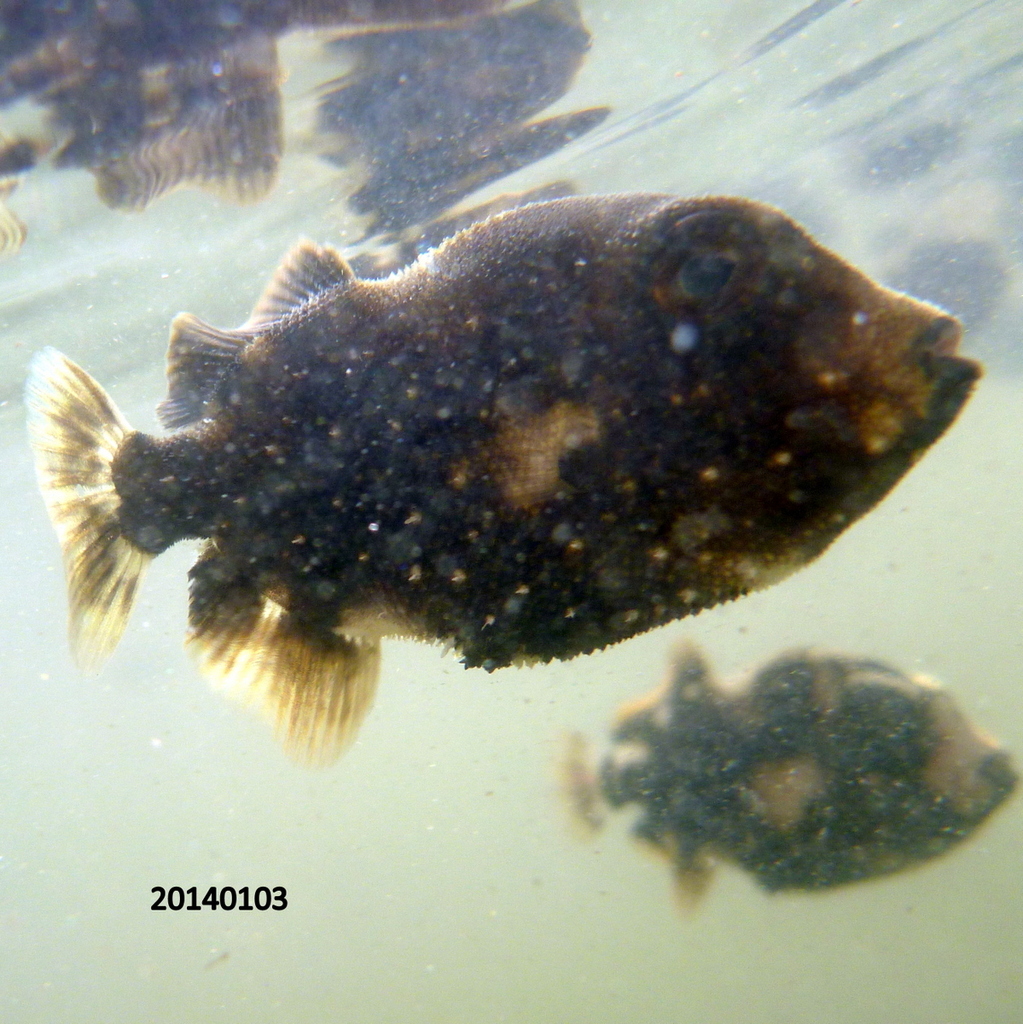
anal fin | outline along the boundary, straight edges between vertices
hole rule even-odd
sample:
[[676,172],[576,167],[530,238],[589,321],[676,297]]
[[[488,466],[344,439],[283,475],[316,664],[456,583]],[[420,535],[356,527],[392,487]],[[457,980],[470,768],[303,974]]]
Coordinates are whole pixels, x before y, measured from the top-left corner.
[[379,671],[380,644],[304,629],[285,608],[268,597],[237,588],[214,601],[203,594],[203,560],[194,568],[188,644],[212,685],[240,703],[256,707],[271,724],[290,757],[311,766],[332,764],[351,741],[374,700]]

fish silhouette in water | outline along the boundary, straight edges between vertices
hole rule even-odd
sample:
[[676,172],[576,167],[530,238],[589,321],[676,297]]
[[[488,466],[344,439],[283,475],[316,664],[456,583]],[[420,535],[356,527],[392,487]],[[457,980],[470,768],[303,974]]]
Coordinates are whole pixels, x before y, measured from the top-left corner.
[[689,646],[681,652],[664,687],[621,709],[598,774],[589,768],[578,736],[573,737],[565,772],[573,805],[592,830],[601,824],[601,808],[637,804],[641,812],[632,830],[642,841],[671,859],[683,899],[690,903],[705,889],[714,859],[738,864],[767,890],[818,890],[892,873],[942,854],[968,837],[1013,792],[1018,778],[1007,753],[968,721],[949,693],[924,676],[909,676],[873,660],[804,650],[786,653],[756,672],[744,687],[716,686],[699,652]]
[[244,326],[224,331],[184,313],[172,324],[162,421],[175,432],[163,438],[132,431],[96,381],[52,349],[36,357],[27,388],[31,435],[41,487],[63,548],[69,591],[71,641],[80,664],[95,668],[112,652],[123,630],[147,561],[181,539],[205,542],[190,575],[189,645],[214,683],[265,708],[294,756],[323,763],[336,756],[372,702],[382,636],[410,637],[452,644],[467,665],[490,669],[587,653],[775,582],[820,554],[836,536],[877,502],[954,419],[980,373],[977,364],[954,355],[960,326],[936,308],[880,287],[818,244],[778,210],[745,199],[626,194],[562,199],[520,207],[472,226],[386,280],[358,280],[337,251],[303,242],[288,256]]

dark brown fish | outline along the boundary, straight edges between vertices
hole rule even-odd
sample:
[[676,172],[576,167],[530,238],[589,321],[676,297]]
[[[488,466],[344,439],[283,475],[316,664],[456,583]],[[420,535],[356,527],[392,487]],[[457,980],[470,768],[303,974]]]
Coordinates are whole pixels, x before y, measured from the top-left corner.
[[571,180],[559,179],[525,191],[502,193],[480,204],[467,208],[458,208],[425,224],[406,229],[387,242],[380,240],[370,248],[361,251],[351,259],[350,266],[357,276],[367,278],[384,278],[403,268],[456,233],[497,214],[531,203],[563,198],[576,194],[578,189]]
[[[690,899],[703,891],[714,858],[739,865],[767,890],[818,890],[892,873],[942,854],[968,837],[1013,792],[1018,778],[1007,753],[968,721],[949,693],[924,676],[909,676],[876,661],[810,651],[788,652],[757,671],[743,689],[718,687],[697,650],[684,649],[662,688],[621,710],[595,788],[611,808],[635,803],[641,809],[634,834],[672,860],[682,894]],[[575,804],[588,807],[587,821],[600,820],[592,793],[588,802],[573,792]],[[572,779],[586,778],[585,764],[574,764]],[[579,762],[579,740],[569,760]]]
[[452,643],[468,666],[498,667],[589,652],[777,581],[817,556],[843,529],[874,505],[954,419],[980,373],[977,364],[954,355],[960,326],[940,310],[875,285],[773,208],[742,199],[631,194],[565,199],[518,208],[470,227],[387,280],[359,281],[337,251],[304,243],[292,251],[244,326],[228,332],[183,314],[172,325],[163,421],[176,432],[162,439],[132,431],[96,382],[53,350],[36,356],[26,396],[40,482],[65,553],[72,643],[81,664],[96,668],[117,645],[148,559],[186,537],[206,541],[191,575],[189,643],[213,681],[265,707],[295,755],[322,762],[335,756],[373,700],[381,636],[397,635]]

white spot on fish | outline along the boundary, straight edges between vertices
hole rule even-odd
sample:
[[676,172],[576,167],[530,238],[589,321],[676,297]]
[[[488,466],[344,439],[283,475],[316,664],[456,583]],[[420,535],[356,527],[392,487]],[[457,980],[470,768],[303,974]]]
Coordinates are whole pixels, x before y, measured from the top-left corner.
[[697,345],[699,338],[698,328],[692,322],[682,321],[675,326],[671,333],[671,348],[677,353],[682,354],[692,351]]

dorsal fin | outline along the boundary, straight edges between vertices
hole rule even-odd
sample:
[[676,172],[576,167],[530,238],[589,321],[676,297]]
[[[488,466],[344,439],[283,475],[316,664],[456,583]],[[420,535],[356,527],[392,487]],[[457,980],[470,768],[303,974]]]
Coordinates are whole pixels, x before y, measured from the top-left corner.
[[354,273],[344,257],[332,247],[319,245],[304,239],[294,246],[284,258],[244,326],[248,330],[260,330],[279,320],[303,304],[326,291],[354,280]]
[[167,357],[168,392],[166,398],[159,404],[157,412],[163,426],[172,429],[188,426],[201,418],[206,404],[213,396],[217,384],[226,368],[235,362],[239,354],[256,333],[243,328],[233,331],[215,328],[190,313],[181,313],[172,322]]

